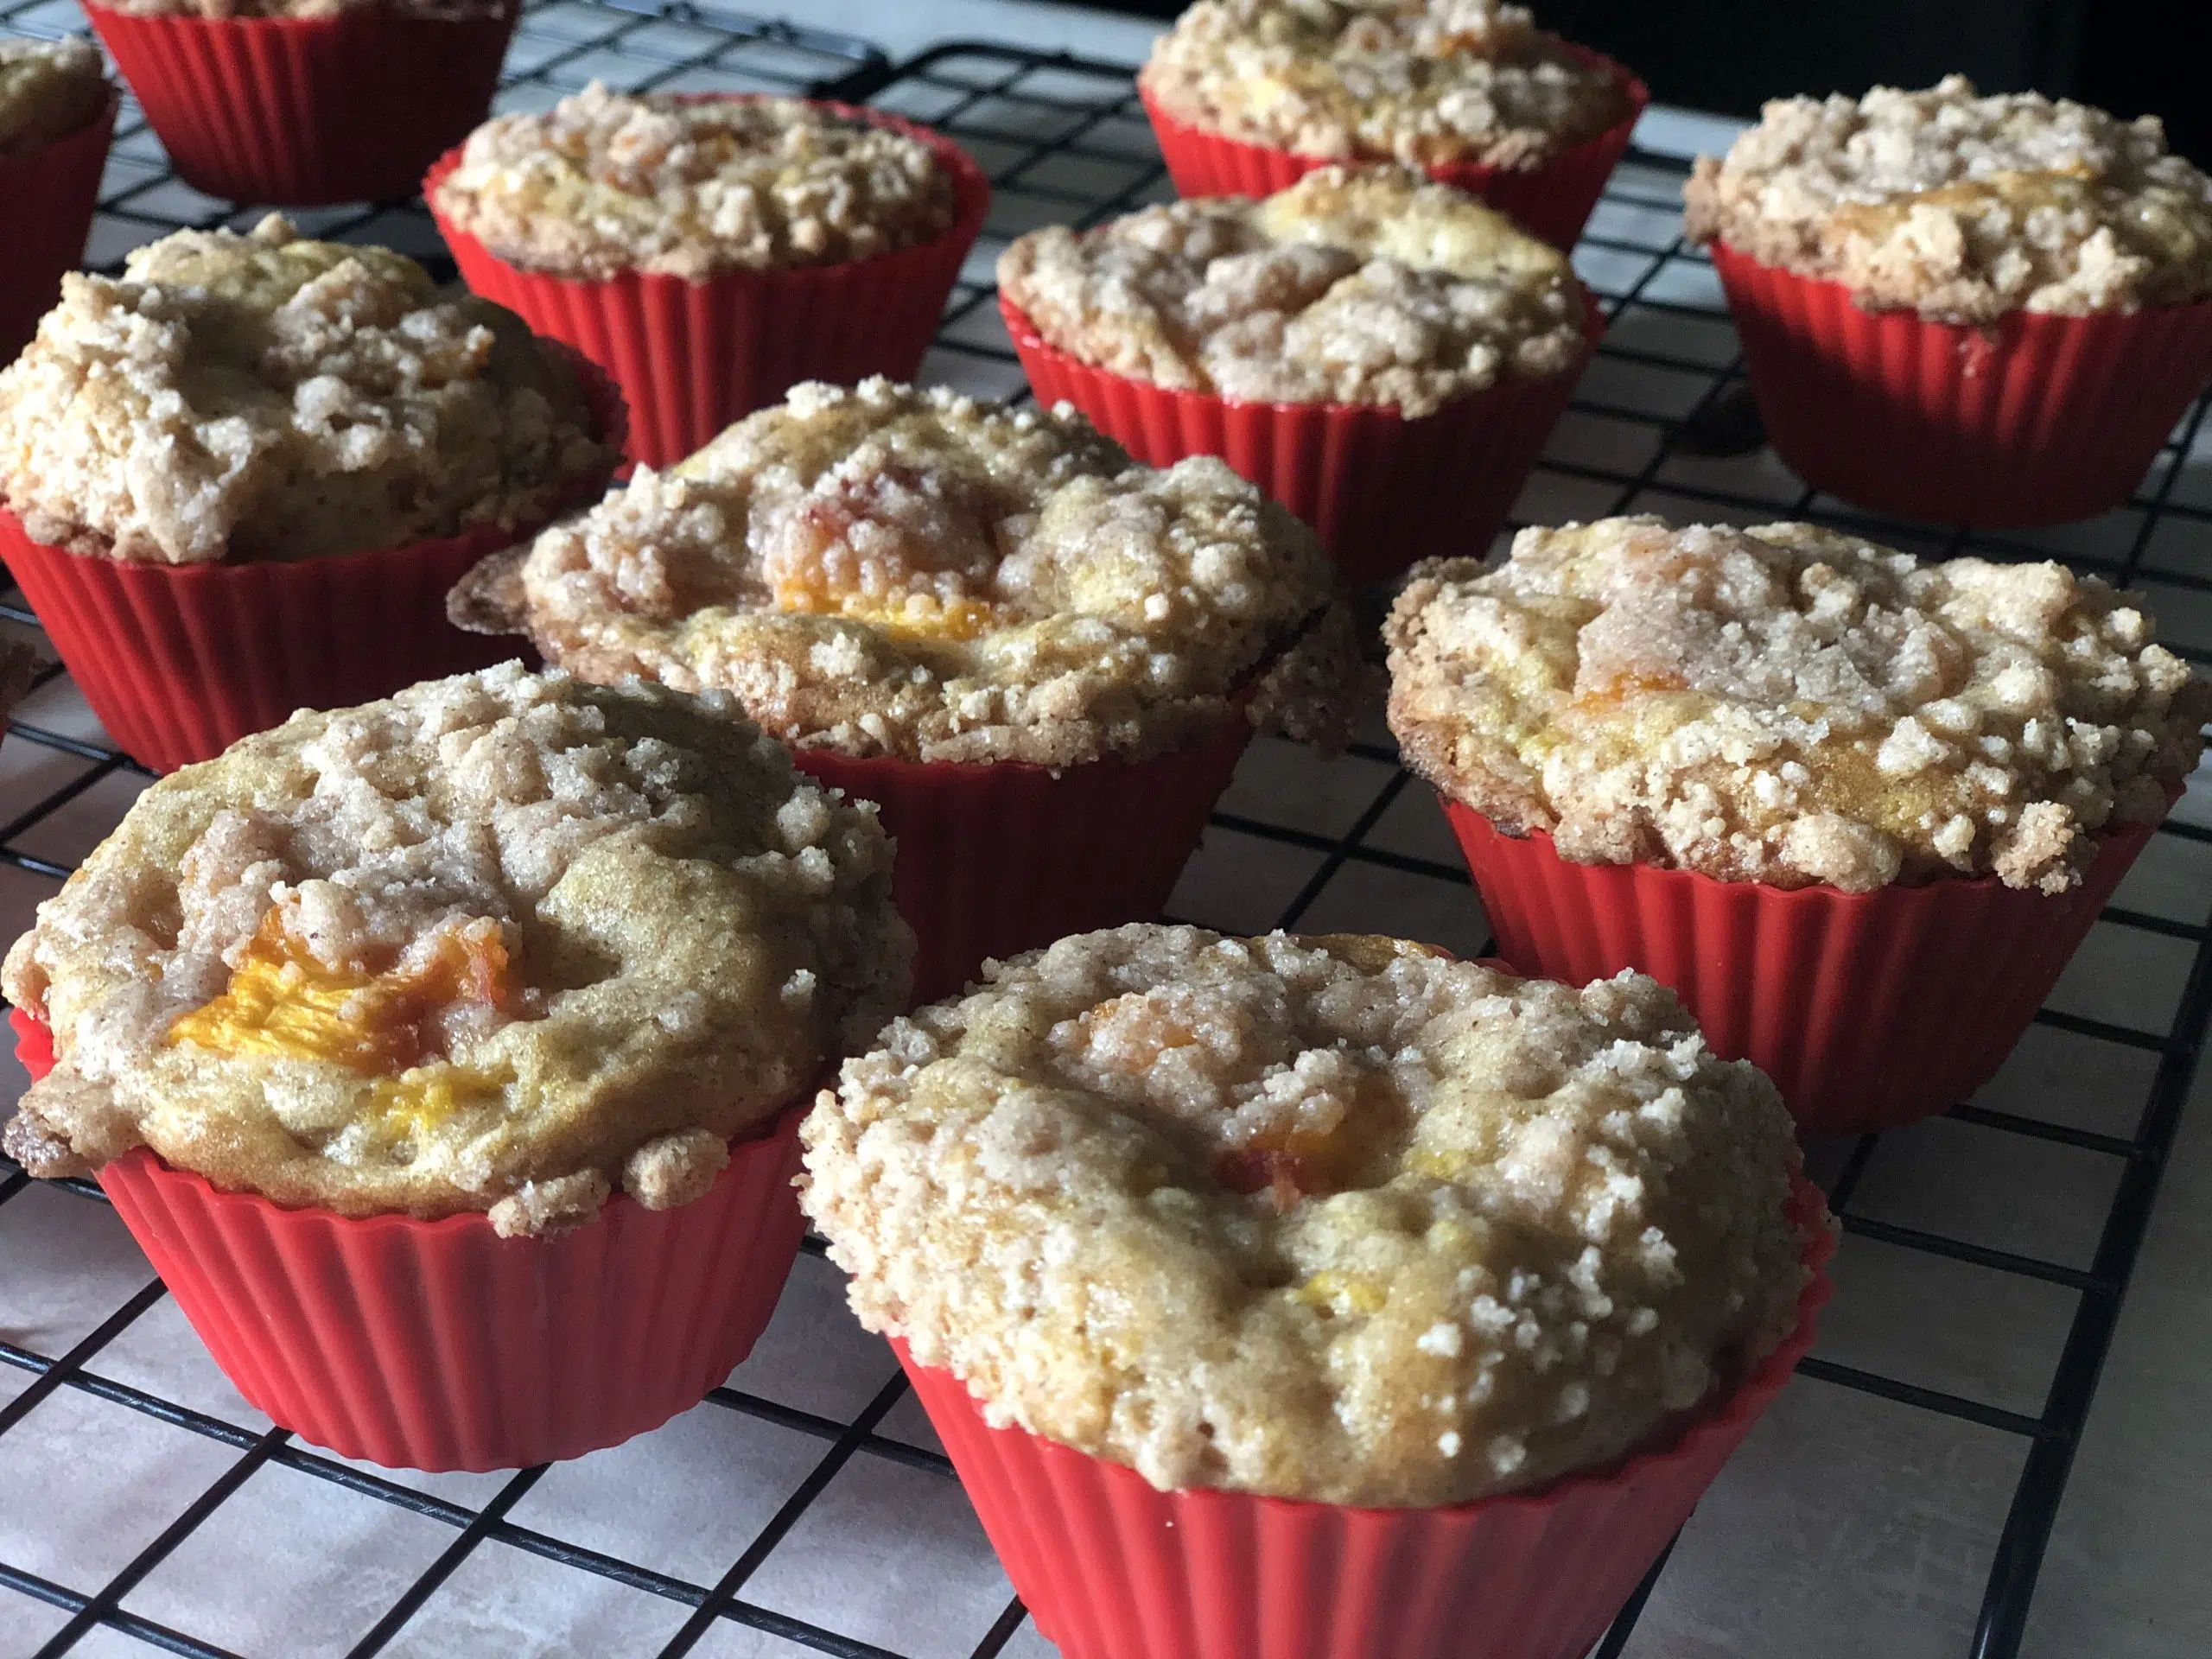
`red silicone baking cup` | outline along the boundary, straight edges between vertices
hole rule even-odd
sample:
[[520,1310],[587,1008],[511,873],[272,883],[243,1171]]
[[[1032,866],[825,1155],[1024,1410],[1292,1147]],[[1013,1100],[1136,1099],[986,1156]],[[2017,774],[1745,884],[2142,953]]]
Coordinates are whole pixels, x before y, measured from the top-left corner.
[[488,16],[445,19],[412,16],[388,5],[361,6],[314,18],[132,15],[89,3],[85,9],[182,179],[205,194],[232,200],[301,206],[410,197],[428,163],[485,118],[518,12],[512,3]]
[[[1633,129],[1650,95],[1643,82],[1602,54],[1554,40],[1585,67],[1602,67],[1611,73],[1629,100],[1629,112],[1620,123],[1527,170],[1469,162],[1440,163],[1426,168],[1431,177],[1477,195],[1556,246],[1570,249],[1579,238],[1617,163],[1629,147]],[[1286,188],[1317,168],[1348,164],[1353,158],[1306,155],[1235,139],[1172,116],[1153,98],[1144,74],[1139,74],[1138,89],[1176,190],[1183,197],[1233,194],[1263,196]]]
[[1776,1082],[1805,1134],[1839,1136],[1898,1128],[1963,1101],[1996,1073],[2157,826],[2133,824],[2107,833],[2080,885],[2061,896],[2007,887],[1995,877],[1952,878],[1853,894],[1824,886],[1789,891],[1644,864],[1578,864],[1559,856],[1548,835],[1510,837],[1463,804],[1445,797],[1443,805],[1465,853],[1503,958],[1517,970],[1579,985],[1632,967],[1674,988],[1717,1053],[1751,1060]]
[[422,183],[425,198],[469,288],[521,314],[538,331],[565,341],[605,367],[620,385],[631,409],[631,458],[661,467],[689,455],[742,416],[779,401],[792,385],[810,379],[851,385],[874,374],[910,381],[918,371],[963,264],[983,224],[991,191],[982,171],[949,138],[886,113],[829,101],[813,105],[838,118],[898,131],[926,144],[954,178],[957,209],[951,227],[928,242],[846,263],[766,271],[731,271],[701,281],[632,270],[600,281],[577,280],[523,269],[504,260],[438,210],[437,188],[461,160],[459,149],[440,158]]
[[1775,452],[1808,482],[1869,510],[1917,518],[1999,527],[2046,525],[2087,518],[2127,503],[2188,405],[2212,377],[2212,301],[2079,317],[2011,312],[1988,327],[1929,322],[1910,311],[1868,312],[1853,302],[1849,288],[1759,264],[1717,240],[1709,250],[1726,293],[1752,389]]
[[1028,764],[918,762],[887,757],[856,759],[806,747],[793,752],[797,764],[820,782],[880,805],[883,826],[896,839],[893,900],[917,936],[913,1001],[918,1006],[959,991],[988,958],[1005,958],[1074,933],[1157,918],[1249,740],[1250,728],[1240,715],[1216,737],[1190,747],[1143,761],[1096,760],[1058,772]]
[[[445,594],[485,556],[525,538],[532,531],[484,525],[455,537],[395,548],[306,559],[177,566],[83,555],[33,541],[14,514],[0,507],[0,554],[82,694],[117,744],[160,772],[215,756],[240,737],[278,725],[301,707],[341,708],[382,697],[417,682],[482,668],[516,654],[516,641],[464,632],[447,620]],[[579,361],[601,430],[619,441],[623,420],[620,396],[597,367]]]
[[[529,1465],[616,1445],[696,1405],[745,1358],[772,1315],[804,1232],[795,1191],[804,1102],[785,1111],[765,1136],[732,1144],[730,1163],[707,1193],[690,1204],[655,1212],[618,1193],[588,1224],[550,1236],[501,1239],[480,1213],[425,1221],[394,1215],[357,1218],[226,1192],[140,1147],[99,1171],[99,1184],[219,1365],[250,1402],[279,1425],[342,1455],[399,1468],[478,1471]],[[52,1065],[50,1034],[20,1008],[11,1012],[19,1058],[36,1077]]]
[[1541,379],[1511,378],[1410,421],[1391,406],[1241,400],[1163,387],[1092,365],[1046,341],[1027,314],[1001,295],[1000,306],[1027,378],[1041,403],[1070,402],[1143,461],[1163,467],[1192,454],[1215,454],[1314,528],[1347,582],[1361,584],[1394,578],[1421,557],[1484,553],[1514,504],[1606,327],[1603,311],[1585,289],[1586,349],[1571,369]]
[[27,155],[0,158],[0,199],[9,216],[9,250],[0,266],[0,365],[10,360],[34,335],[40,318],[57,302],[61,276],[79,262],[92,223],[120,99],[111,88],[99,113],[85,126]]
[[1662,1447],[1635,1454],[1611,1471],[1573,1475],[1529,1491],[1455,1506],[1395,1510],[1351,1508],[1208,1490],[1160,1492],[1131,1470],[1018,1429],[989,1427],[981,1405],[951,1371],[915,1365],[902,1342],[893,1344],[1014,1587],[1043,1634],[1069,1659],[1580,1659],[1599,1636],[1809,1348],[1830,1287],[1824,1267],[1834,1247],[1817,1190],[1795,1178],[1789,1212],[1806,1236],[1807,1283],[1796,1331],[1732,1393]]

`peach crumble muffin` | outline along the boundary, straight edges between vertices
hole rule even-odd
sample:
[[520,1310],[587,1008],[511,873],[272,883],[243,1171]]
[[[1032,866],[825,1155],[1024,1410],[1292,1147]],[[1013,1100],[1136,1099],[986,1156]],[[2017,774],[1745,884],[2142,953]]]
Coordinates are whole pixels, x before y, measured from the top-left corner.
[[500,115],[468,137],[459,164],[435,189],[435,207],[502,259],[522,269],[594,280],[632,270],[700,280],[725,270],[766,270],[848,262],[931,240],[951,226],[957,208],[954,179],[926,143],[797,99],[615,93],[597,81],[543,112]]
[[1785,1205],[1798,1160],[1790,1120],[1770,1084],[1750,1065],[1715,1058],[1666,988],[1632,973],[1575,990],[1448,958],[1427,947],[1364,936],[1225,938],[1194,928],[1137,925],[1070,938],[996,969],[982,989],[894,1021],[805,1120],[803,1203],[829,1241],[861,1321],[963,1379],[989,1418],[1130,1466],[1160,1490],[1210,1487],[1354,1505],[1437,1505],[1520,1489],[1622,1457],[1728,1388],[1794,1329],[1805,1269]]
[[29,155],[84,127],[99,115],[111,92],[100,54],[89,41],[74,38],[49,42],[27,40],[0,40],[0,160]]
[[1651,862],[1790,889],[1823,882],[1852,893],[1952,874],[1994,874],[2008,886],[2058,893],[2074,886],[2107,824],[2155,821],[2199,757],[2212,689],[2154,639],[2152,620],[2126,596],[2054,563],[2007,565],[1967,557],[1933,564],[1809,524],[1673,528],[1652,517],[1522,531],[1505,566],[1488,572],[1472,559],[1418,565],[1386,625],[1392,683],[1389,719],[1410,766],[1510,835],[1548,831],[1562,857],[1582,863]]
[[664,473],[645,468],[588,513],[545,531],[531,548],[492,556],[455,589],[451,613],[461,626],[526,633],[550,660],[599,682],[637,675],[688,690],[713,687],[735,693],[749,715],[786,742],[847,753],[929,761],[1021,761],[1062,768],[1108,756],[1143,760],[1216,734],[1234,706],[1299,736],[1342,743],[1362,679],[1350,616],[1333,599],[1329,563],[1308,530],[1211,456],[1157,470],[1139,464],[1071,408],[1015,410],[874,378],[855,389],[804,384]]
[[999,260],[1000,287],[1052,346],[1109,371],[1167,387],[1248,400],[1390,404],[1412,419],[1510,378],[1544,378],[1575,367],[1584,352],[1584,298],[1566,256],[1472,197],[1401,167],[1322,168],[1265,200],[1233,196],[1186,200],[1147,208],[1088,232],[1051,226],[1017,238]]
[[1625,119],[1630,108],[1627,92],[1609,68],[1584,63],[1554,38],[1535,29],[1529,10],[1490,0],[1198,0],[1158,41],[1141,76],[1146,91],[1173,118],[1243,142],[1334,159],[1397,160],[1422,168],[1464,162],[1528,171]]
[[598,432],[582,378],[569,356],[502,308],[476,297],[443,298],[421,266],[391,250],[303,240],[275,215],[248,233],[182,231],[132,252],[120,277],[71,273],[32,344],[0,374],[0,499],[37,541],[84,553],[175,565],[338,554],[453,536],[476,525],[525,526],[612,472],[620,454]]
[[544,1232],[588,1220],[618,1185],[652,1209],[698,1197],[728,1161],[727,1146],[804,1095],[835,1055],[859,1048],[904,1000],[911,937],[889,903],[890,849],[872,808],[824,793],[728,704],[647,687],[601,688],[508,664],[348,710],[308,713],[152,785],[7,956],[5,994],[52,1027],[59,1064],[24,1096],[4,1148],[35,1175],[79,1174],[141,1145],[224,1187],[350,1214],[486,1212],[502,1236]]
[[1878,87],[1857,101],[1840,96],[1773,100],[1720,162],[1700,156],[1685,188],[1688,234],[1702,242],[1718,238],[1758,263],[1847,285],[1864,308],[1913,309],[1929,321],[1984,324],[2013,310],[2078,315],[2190,302],[2212,294],[2212,179],[2168,150],[2156,117],[2124,123],[2100,110],[2033,93],[1979,96],[1965,77],[1951,76],[1925,92]]

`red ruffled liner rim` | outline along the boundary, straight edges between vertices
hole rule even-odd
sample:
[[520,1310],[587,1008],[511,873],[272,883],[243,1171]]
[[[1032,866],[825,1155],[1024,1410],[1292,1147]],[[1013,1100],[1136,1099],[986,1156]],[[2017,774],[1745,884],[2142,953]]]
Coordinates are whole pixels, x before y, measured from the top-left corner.
[[[1789,1381],[1817,1338],[1818,1317],[1833,1295],[1834,1285],[1827,1269],[1839,1245],[1822,1192],[1800,1171],[1793,1171],[1784,1212],[1802,1242],[1800,1261],[1808,1277],[1798,1297],[1798,1318],[1790,1332],[1721,1398],[1692,1412],[1693,1420],[1658,1445],[1646,1446],[1599,1469],[1573,1471],[1540,1485],[1458,1504],[1399,1508],[1344,1505],[1211,1488],[1179,1489],[1160,1497],[1245,1503],[1295,1512],[1326,1511],[1389,1517],[1423,1513],[1462,1513],[1484,1510],[1540,1511],[1580,1490],[1614,1486],[1659,1466],[1683,1464],[1715,1440],[1730,1445],[1741,1440]],[[924,1370],[910,1357],[903,1336],[889,1338],[903,1366]],[[1013,1431],[1052,1446],[1061,1443],[1017,1427]],[[1135,1470],[1094,1456],[1141,1482]],[[1093,1456],[1064,1446],[1079,1456]]]
[[121,105],[122,91],[109,80],[103,104],[88,122],[27,154],[0,158],[0,200],[35,215],[0,273],[0,366],[29,342],[57,295],[61,277],[78,264],[97,211],[101,180]]

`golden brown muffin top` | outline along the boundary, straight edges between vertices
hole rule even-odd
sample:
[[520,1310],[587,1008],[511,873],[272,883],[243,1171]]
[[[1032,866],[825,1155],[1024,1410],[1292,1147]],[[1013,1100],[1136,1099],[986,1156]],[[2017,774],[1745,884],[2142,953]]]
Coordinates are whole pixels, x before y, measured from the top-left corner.
[[35,1175],[83,1173],[142,1144],[222,1187],[353,1214],[486,1211],[501,1234],[538,1233],[588,1220],[618,1185],[655,1209],[698,1197],[728,1161],[727,1141],[757,1130],[817,1083],[830,1059],[861,1046],[906,997],[912,938],[889,904],[890,848],[873,808],[818,790],[724,699],[696,700],[655,687],[601,688],[508,664],[352,709],[303,714],[152,785],[7,956],[5,994],[52,1027],[59,1064],[24,1096],[4,1147]]
[[847,1272],[860,1319],[964,1380],[990,1417],[1131,1467],[1161,1490],[1211,1487],[1356,1505],[1439,1505],[1527,1487],[1636,1450],[1737,1380],[1793,1329],[1806,1272],[1785,1207],[1798,1157],[1790,1119],[1772,1085],[1750,1065],[1714,1058],[1669,989],[1630,973],[1572,991],[1381,938],[1227,938],[1194,928],[1136,925],[1070,938],[996,969],[980,989],[894,1021],[806,1120],[804,1205]]
[[2183,302],[2212,295],[2212,181],[2184,158],[2169,154],[2156,117],[2124,123],[2098,109],[2032,93],[1980,96],[1967,78],[1954,75],[1923,92],[1878,87],[1856,101],[1840,95],[1773,100],[1720,162],[1700,156],[1685,190],[1688,232],[1695,240],[1719,239],[1761,263],[1847,284],[1866,308],[1914,309],[1932,321],[1986,323],[2013,309],[2073,315]]
[[999,260],[1000,287],[1052,346],[1112,372],[1168,387],[1249,400],[1389,404],[1411,419],[1510,378],[1548,378],[1575,366],[1585,351],[1583,296],[1566,256],[1472,197],[1397,166],[1320,168],[1263,200],[1236,196],[1190,200],[1147,208],[1086,232],[1050,226],[1017,238]]
[[1363,682],[1348,613],[1332,598],[1332,569],[1310,531],[1211,456],[1157,470],[1140,465],[1071,409],[1018,410],[874,378],[854,389],[804,384],[665,473],[645,468],[590,512],[546,531],[528,551],[495,556],[455,590],[454,620],[495,632],[524,630],[549,659],[596,681],[640,676],[686,690],[716,687],[736,694],[750,716],[787,742],[862,756],[1069,766],[1109,755],[1137,760],[1205,740],[1239,715],[1328,742],[1346,735]]
[[953,176],[927,144],[899,131],[842,118],[816,105],[779,97],[689,99],[674,94],[623,95],[596,82],[542,112],[499,115],[469,136],[459,165],[436,187],[435,205],[448,218],[512,264],[575,278],[599,279],[628,269],[700,280],[727,270],[764,270],[848,262],[931,240],[950,226],[957,207]]
[[501,307],[472,296],[446,301],[419,264],[390,250],[303,240],[274,215],[251,232],[180,232],[131,253],[121,278],[72,273],[32,344],[0,374],[0,499],[39,541],[123,559],[178,564],[339,554],[454,535],[479,524],[525,529],[608,477],[620,457],[602,435],[572,359]]
[[111,92],[99,52],[89,41],[73,38],[54,41],[0,38],[0,160],[29,155],[86,126],[99,114]]
[[1158,41],[1141,76],[1147,91],[1177,119],[1245,142],[1337,160],[1396,160],[1421,167],[1471,162],[1525,171],[1620,123],[1630,112],[1627,93],[1608,69],[1584,66],[1555,40],[1535,30],[1529,10],[1493,0],[1198,0]]
[[2107,825],[2155,820],[2197,760],[2212,690],[2153,639],[2153,623],[2131,598],[2054,563],[2003,565],[1968,557],[1934,564],[1810,524],[1671,528],[1648,516],[1522,531],[1502,569],[1461,558],[1418,565],[1386,624],[1392,679],[1389,719],[1410,766],[1510,834],[1549,831],[1563,857],[1586,863],[1647,861],[1788,888],[1824,882],[1853,892],[1961,873],[2056,893],[2074,886]]

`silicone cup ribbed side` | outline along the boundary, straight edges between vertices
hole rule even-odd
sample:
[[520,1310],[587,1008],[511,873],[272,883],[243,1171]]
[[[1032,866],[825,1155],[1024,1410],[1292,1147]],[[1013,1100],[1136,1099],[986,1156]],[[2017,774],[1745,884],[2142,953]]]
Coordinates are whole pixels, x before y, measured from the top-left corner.
[[[645,1433],[696,1403],[745,1358],[773,1312],[804,1230],[794,1189],[804,1102],[785,1111],[765,1136],[732,1144],[731,1162],[706,1195],[678,1208],[654,1212],[618,1194],[589,1224],[547,1237],[500,1239],[480,1213],[426,1222],[399,1215],[358,1218],[227,1192],[140,1147],[99,1172],[102,1188],[221,1369],[250,1402],[280,1425],[346,1457],[428,1471],[498,1469],[580,1455]],[[36,1078],[53,1065],[50,1033],[21,1009],[11,1011],[19,1058]]]
[[28,155],[0,158],[0,199],[9,215],[9,249],[0,265],[0,365],[12,359],[34,334],[40,319],[57,302],[61,276],[78,264],[95,213],[100,183],[119,105],[119,94],[110,91],[100,112],[85,126]]
[[410,196],[427,164],[485,118],[519,9],[512,5],[491,16],[448,18],[409,15],[391,7],[366,5],[315,18],[131,15],[92,3],[85,9],[182,179],[206,194],[226,200],[297,207]]
[[1036,765],[916,762],[886,757],[855,759],[804,747],[793,752],[798,765],[823,784],[880,805],[883,824],[897,842],[893,892],[899,911],[917,934],[914,1001],[920,1004],[954,993],[970,980],[987,957],[1004,958],[1073,933],[1157,918],[1250,737],[1250,727],[1240,715],[1212,741],[1144,761],[1100,760],[1054,772]]
[[1131,1470],[1013,1427],[990,1427],[980,1403],[950,1371],[916,1365],[901,1342],[893,1344],[1014,1585],[1044,1635],[1069,1659],[1580,1659],[1810,1348],[1834,1246],[1815,1190],[1796,1180],[1790,1211],[1806,1234],[1807,1283],[1796,1329],[1737,1389],[1665,1444],[1604,1471],[1571,1476],[1523,1494],[1435,1509],[1363,1510],[1212,1491],[1158,1491]]
[[2156,826],[2134,824],[2107,834],[2080,886],[2059,896],[2007,887],[1994,878],[1953,879],[1850,894],[1828,887],[1789,891],[1643,864],[1586,866],[1560,858],[1548,835],[1508,837],[1461,803],[1442,797],[1505,960],[1519,971],[1580,984],[1633,967],[1674,988],[1717,1053],[1751,1060],[1776,1082],[1805,1134],[1838,1136],[1894,1128],[1945,1109],[1985,1084],[2005,1061]]
[[[1611,72],[1630,101],[1629,111],[1621,122],[1581,143],[1563,149],[1535,169],[1514,169],[1476,162],[1443,162],[1426,168],[1430,176],[1482,198],[1555,246],[1572,248],[1598,202],[1611,172],[1628,148],[1637,119],[1649,102],[1649,88],[1624,68],[1599,53],[1554,40],[1581,63]],[[1286,188],[1317,168],[1345,164],[1346,158],[1301,154],[1238,140],[1180,120],[1165,111],[1154,99],[1144,75],[1139,74],[1138,90],[1177,192],[1185,198],[1225,194],[1266,195]]]
[[[82,555],[32,541],[16,516],[0,507],[0,553],[79,688],[112,738],[130,754],[160,772],[216,755],[238,738],[279,724],[301,707],[342,708],[387,696],[412,683],[486,666],[517,654],[516,641],[463,632],[446,619],[446,593],[485,556],[527,537],[532,529],[484,526],[452,537],[396,548],[290,561],[175,566]],[[620,441],[624,419],[619,393],[597,367],[579,360],[601,429]],[[596,480],[567,505],[574,506],[604,486]]]
[[952,226],[929,242],[842,264],[768,271],[732,271],[700,281],[630,270],[601,281],[574,280],[512,265],[438,210],[437,188],[461,161],[457,149],[438,160],[423,182],[423,194],[470,289],[518,311],[538,331],[565,341],[604,367],[620,384],[631,408],[631,458],[662,467],[693,452],[742,416],[778,401],[794,384],[810,379],[851,385],[874,374],[911,380],[937,330],[944,305],[988,210],[989,183],[973,161],[944,137],[881,111],[821,101],[816,106],[841,118],[887,128],[927,143],[954,178],[957,202]]
[[1914,518],[1999,527],[2053,524],[2088,517],[2126,503],[2191,400],[2212,376],[2212,301],[2079,317],[2010,313],[1988,328],[1926,321],[1910,311],[1866,312],[1853,303],[1848,287],[1759,264],[1718,240],[1710,247],[1742,345],[1749,378],[1775,452],[1807,481],[1867,509]]
[[1422,557],[1483,554],[1504,521],[1605,328],[1604,311],[1585,289],[1586,350],[1570,370],[1541,379],[1510,379],[1409,421],[1391,406],[1255,402],[1166,388],[1091,365],[1045,341],[1030,318],[1001,294],[1000,306],[1021,365],[1041,404],[1068,400],[1141,460],[1161,467],[1192,454],[1215,454],[1315,529],[1347,583],[1386,582]]

